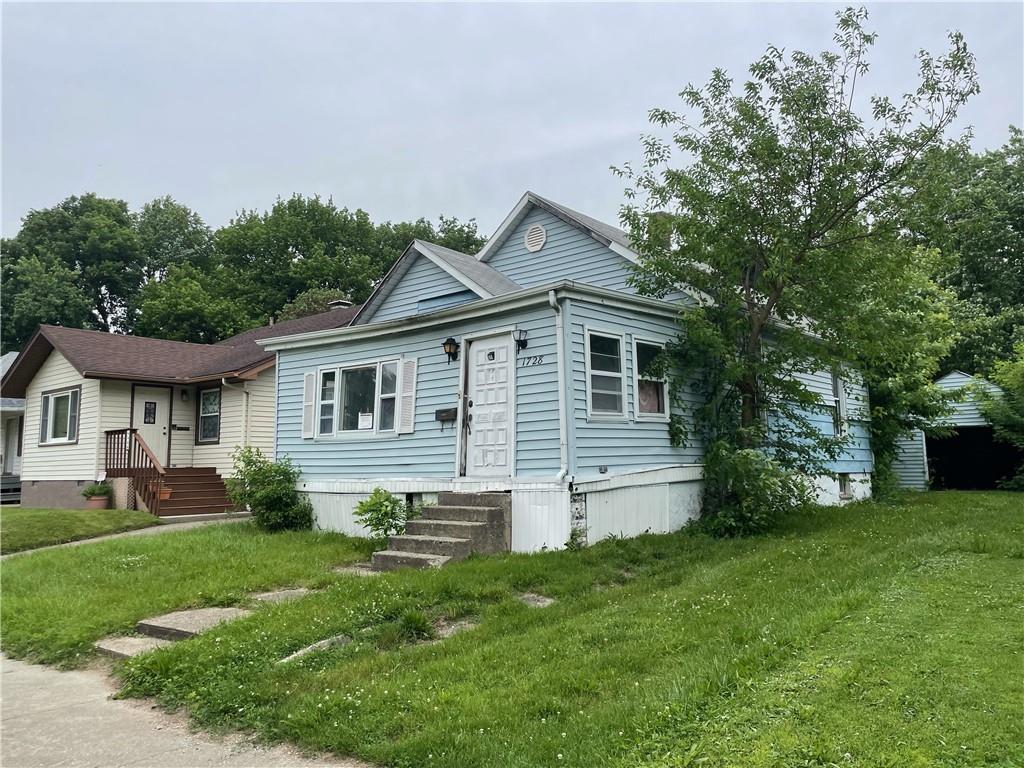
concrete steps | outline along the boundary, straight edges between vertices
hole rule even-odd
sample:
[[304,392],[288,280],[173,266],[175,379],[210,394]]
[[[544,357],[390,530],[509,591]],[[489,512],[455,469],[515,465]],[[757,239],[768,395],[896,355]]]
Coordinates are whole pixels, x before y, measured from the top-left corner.
[[441,566],[449,562],[463,559],[472,553],[490,554],[510,551],[510,530],[511,500],[509,494],[493,493],[480,494],[446,492],[439,495],[439,505],[425,508],[423,517],[407,522],[405,534],[390,537],[388,550],[373,553],[371,566],[378,571],[407,567],[424,568]]
[[212,607],[177,611],[137,622],[136,631],[143,635],[172,641],[188,638],[212,628],[221,623],[249,615],[252,611],[233,607]]

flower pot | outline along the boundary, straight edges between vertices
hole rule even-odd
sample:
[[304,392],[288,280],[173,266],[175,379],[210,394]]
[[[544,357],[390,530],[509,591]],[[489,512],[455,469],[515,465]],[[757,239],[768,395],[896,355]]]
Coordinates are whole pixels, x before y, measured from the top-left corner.
[[159,491],[159,498],[162,502],[170,499],[172,490],[170,487],[161,487]]
[[108,508],[110,499],[109,496],[103,495],[91,496],[86,499],[85,508],[88,509],[104,509]]

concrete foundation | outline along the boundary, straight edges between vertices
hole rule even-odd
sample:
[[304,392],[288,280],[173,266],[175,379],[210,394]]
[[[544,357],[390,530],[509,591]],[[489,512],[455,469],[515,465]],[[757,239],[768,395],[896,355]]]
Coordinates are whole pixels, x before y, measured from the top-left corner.
[[21,503],[23,507],[50,508],[84,508],[86,501],[81,493],[85,486],[96,481],[88,479],[78,480],[23,481],[21,489]]

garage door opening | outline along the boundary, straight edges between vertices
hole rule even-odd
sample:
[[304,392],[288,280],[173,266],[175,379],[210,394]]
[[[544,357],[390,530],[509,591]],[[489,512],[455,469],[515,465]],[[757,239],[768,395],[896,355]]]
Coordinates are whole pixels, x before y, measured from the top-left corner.
[[1012,445],[996,441],[991,427],[987,426],[958,427],[956,434],[942,438],[927,437],[927,455],[932,489],[982,490],[998,488],[999,482],[1012,476],[1024,460],[1024,456]]

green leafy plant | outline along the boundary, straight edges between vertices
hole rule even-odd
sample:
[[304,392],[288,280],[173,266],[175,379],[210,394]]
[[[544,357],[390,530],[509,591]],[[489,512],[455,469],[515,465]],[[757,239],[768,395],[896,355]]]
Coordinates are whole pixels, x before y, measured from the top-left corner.
[[86,498],[102,496],[110,497],[112,493],[112,489],[110,485],[104,482],[87,485],[82,491],[82,496]]
[[422,505],[408,505],[404,501],[380,487],[374,489],[369,497],[358,503],[354,515],[362,525],[370,530],[375,538],[382,538],[403,533],[407,522],[420,515]]
[[[983,391],[980,395],[983,413],[992,424],[995,438],[1016,448],[1020,455],[1024,456],[1024,342],[1016,345],[1014,358],[996,363],[991,379],[1002,389],[998,395]],[[1007,490],[1024,491],[1024,462],[1016,470],[1014,475],[1003,480],[1000,485]]]
[[310,500],[298,492],[296,487],[301,474],[289,457],[272,462],[257,448],[247,446],[238,448],[233,452],[234,476],[226,481],[228,496],[236,505],[249,510],[256,525],[265,531],[300,530],[311,529],[313,522],[313,510]]

